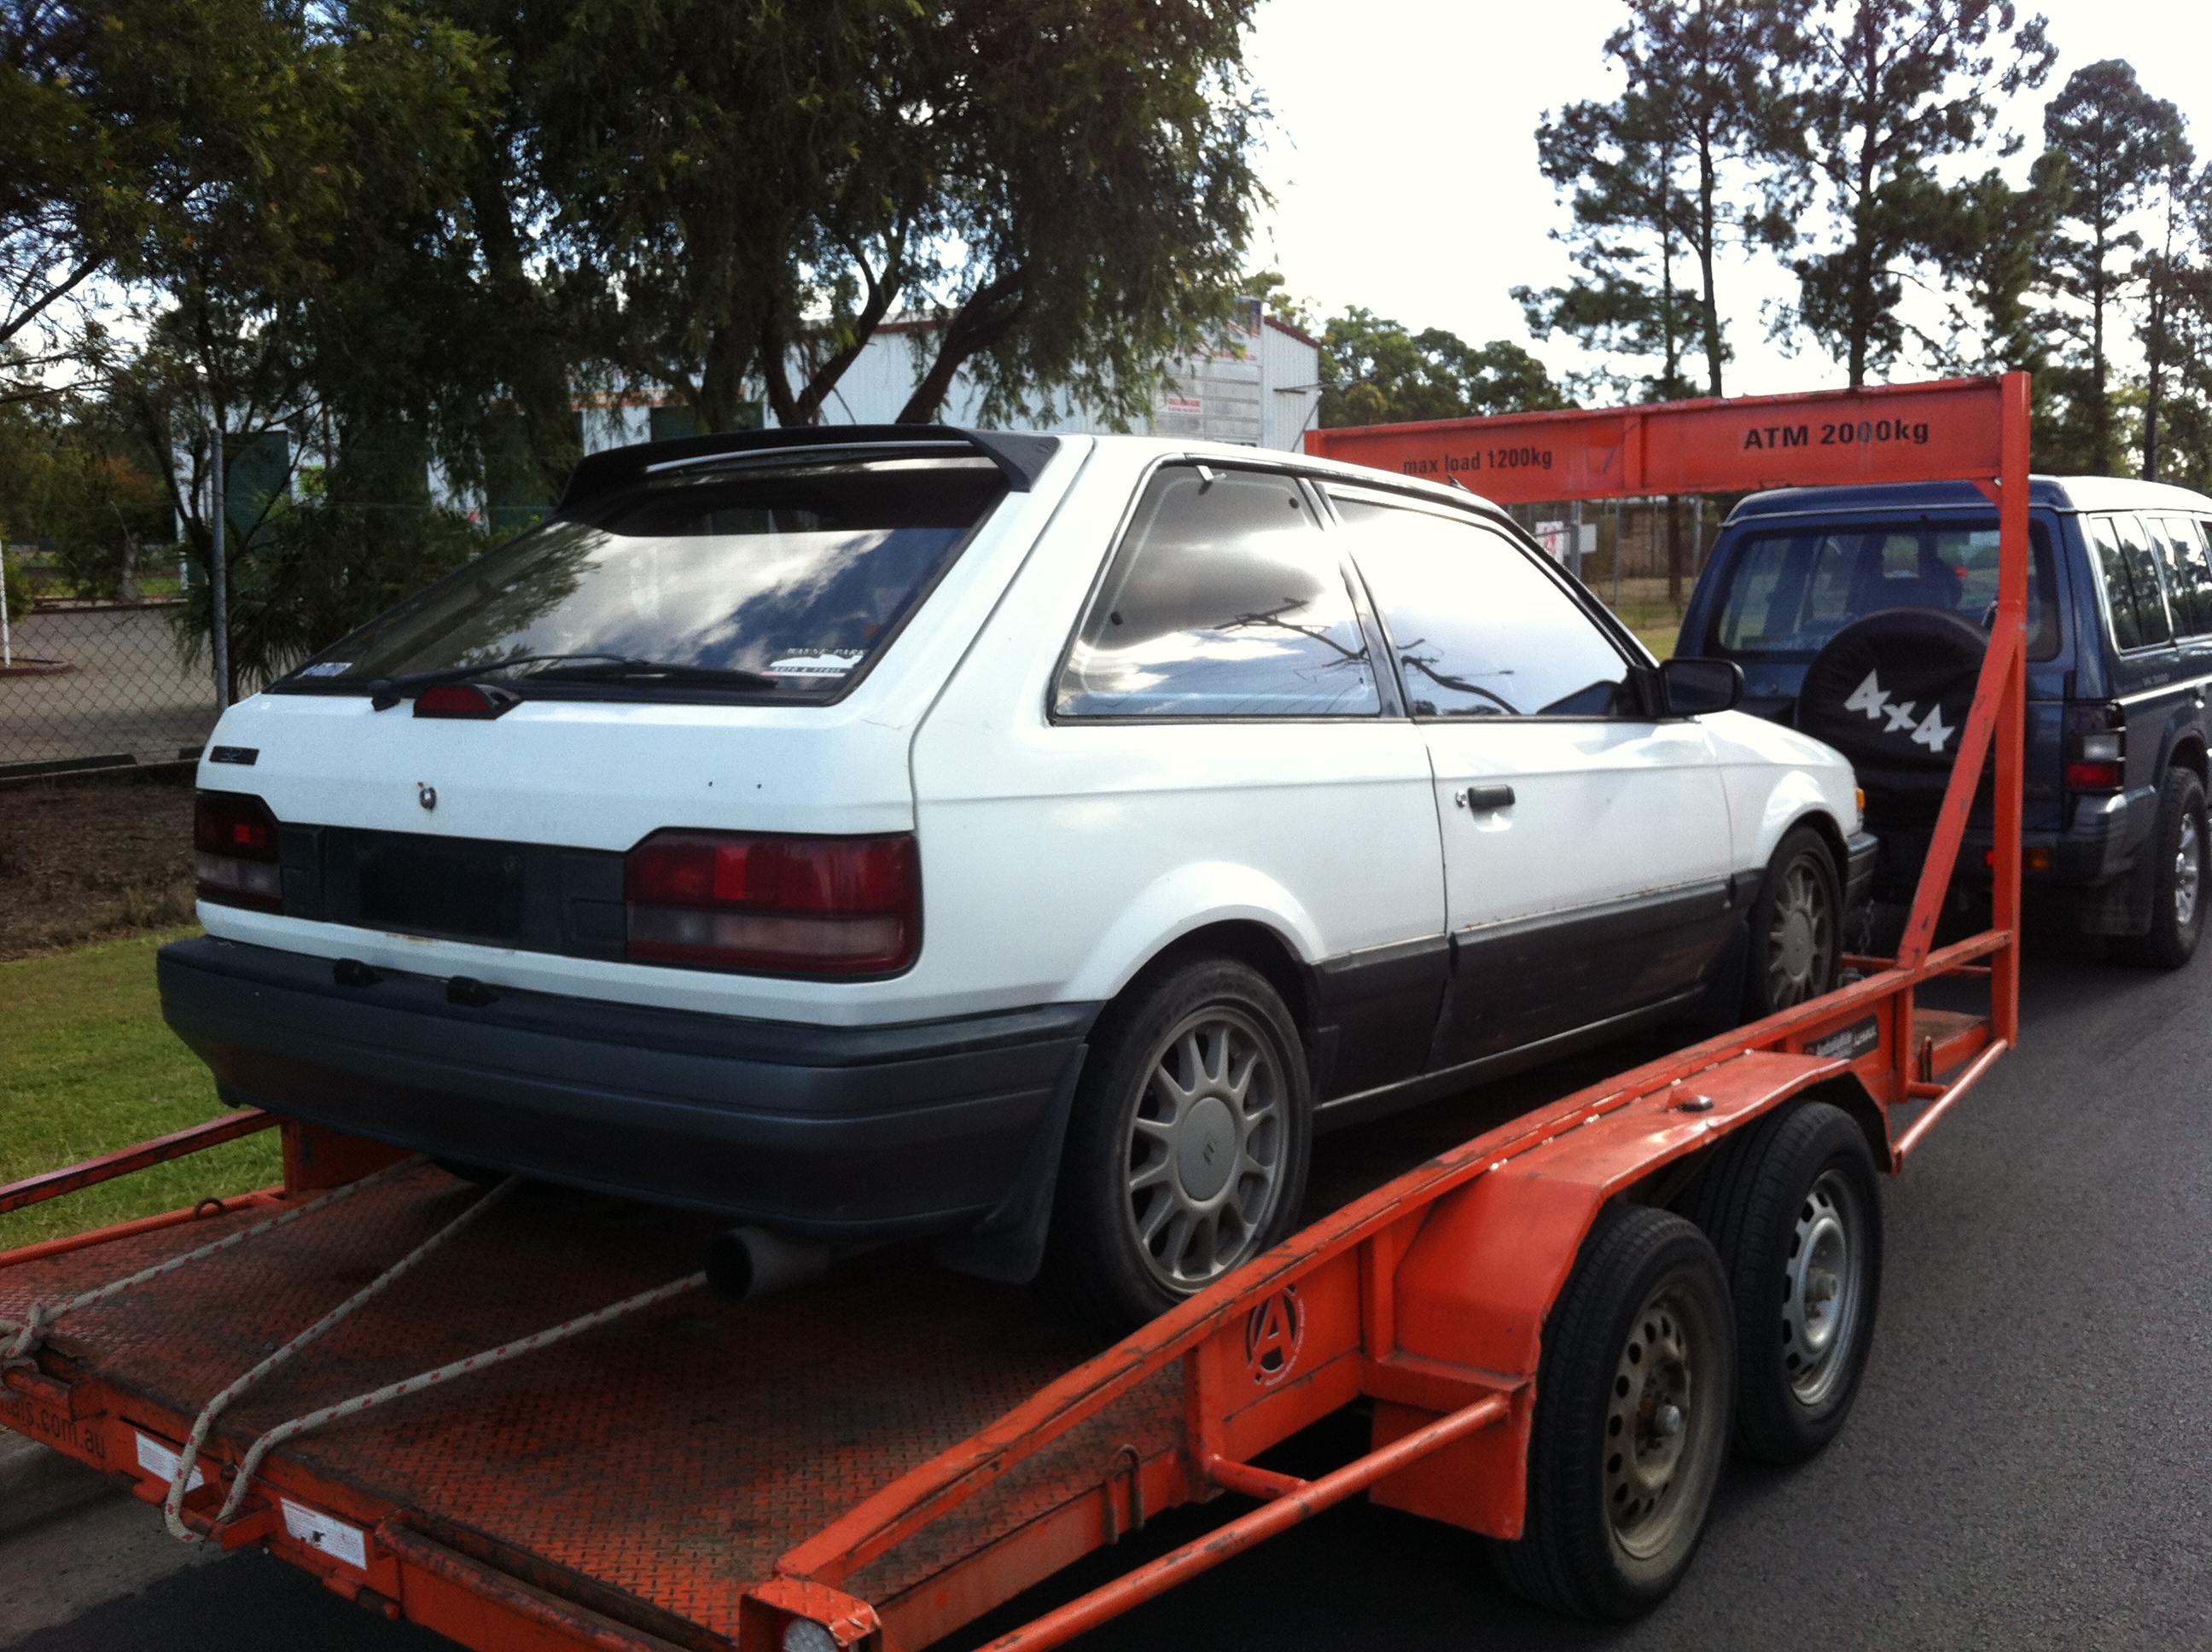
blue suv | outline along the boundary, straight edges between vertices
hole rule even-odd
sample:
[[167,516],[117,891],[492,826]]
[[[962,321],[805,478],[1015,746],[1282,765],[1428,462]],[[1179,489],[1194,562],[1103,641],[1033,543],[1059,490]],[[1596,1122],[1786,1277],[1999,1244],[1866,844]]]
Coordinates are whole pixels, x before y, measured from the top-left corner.
[[[2037,905],[2081,934],[2111,938],[2117,953],[2156,967],[2176,968],[2190,958],[2203,929],[2206,889],[2207,685],[2212,683],[2212,498],[2172,486],[2105,477],[2033,478],[2023,871]],[[1867,824],[1883,841],[1864,947],[1910,899],[1970,702],[1995,608],[1998,521],[1987,497],[1966,483],[1771,490],[1744,498],[1725,522],[1685,616],[1676,655],[1733,660],[1746,674],[1746,708],[1823,739],[1852,760],[1867,799]],[[1987,868],[1991,817],[1986,796],[1977,808],[1952,896],[1970,902]]]

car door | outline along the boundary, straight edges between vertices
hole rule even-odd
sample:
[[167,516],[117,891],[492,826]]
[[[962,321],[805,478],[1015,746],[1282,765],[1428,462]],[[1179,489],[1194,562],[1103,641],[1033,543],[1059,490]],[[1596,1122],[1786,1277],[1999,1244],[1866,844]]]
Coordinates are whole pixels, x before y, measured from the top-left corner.
[[1339,486],[1332,498],[1391,645],[1407,708],[1426,736],[1442,834],[1453,972],[1431,1068],[1443,1069],[1586,1028],[1688,993],[1716,962],[1735,925],[1728,892],[1733,852],[1724,787],[1707,733],[1696,720],[1658,720],[1637,710],[1627,657],[1554,574],[1500,528],[1449,508]]
[[1419,731],[1396,711],[1335,537],[1316,524],[1321,501],[1281,470],[1216,464],[1167,463],[1139,477],[1115,544],[1077,518],[1033,560],[924,726],[915,756],[919,828],[933,887],[970,894],[930,906],[931,945],[988,954],[998,974],[1073,998],[1111,998],[1160,951],[1198,926],[1264,925],[1298,951],[1311,996],[1317,1095],[1324,1100],[1419,1075],[1433,1036],[1446,971],[1441,858],[1426,752]]

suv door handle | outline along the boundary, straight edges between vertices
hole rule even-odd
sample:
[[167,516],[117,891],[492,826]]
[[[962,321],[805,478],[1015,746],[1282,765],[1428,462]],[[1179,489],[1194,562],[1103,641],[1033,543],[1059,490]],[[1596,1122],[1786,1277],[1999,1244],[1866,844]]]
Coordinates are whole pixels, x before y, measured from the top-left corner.
[[1488,811],[1510,806],[1516,802],[1516,793],[1510,785],[1498,784],[1463,788],[1455,793],[1454,800],[1458,806],[1474,811]]

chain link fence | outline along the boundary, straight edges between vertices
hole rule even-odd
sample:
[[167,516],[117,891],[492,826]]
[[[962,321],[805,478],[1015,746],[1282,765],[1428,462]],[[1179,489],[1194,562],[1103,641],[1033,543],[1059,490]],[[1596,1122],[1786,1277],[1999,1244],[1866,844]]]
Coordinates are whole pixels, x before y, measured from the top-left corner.
[[216,684],[205,653],[188,664],[174,622],[183,602],[178,570],[149,571],[118,600],[80,600],[46,556],[35,548],[16,545],[0,550],[6,605],[5,637],[0,640],[0,778],[100,766],[173,761],[198,755],[219,716]]

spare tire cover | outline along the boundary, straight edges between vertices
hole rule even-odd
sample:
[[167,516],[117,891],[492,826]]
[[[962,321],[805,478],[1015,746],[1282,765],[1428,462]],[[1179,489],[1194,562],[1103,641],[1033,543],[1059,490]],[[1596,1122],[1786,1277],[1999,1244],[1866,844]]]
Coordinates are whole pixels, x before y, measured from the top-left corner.
[[1865,616],[1839,629],[1818,653],[1808,670],[1797,707],[1797,727],[1838,750],[1852,762],[1873,811],[1887,814],[1932,812],[1939,804],[1960,742],[1986,647],[1987,635],[1972,622],[1953,611],[1904,606]]

